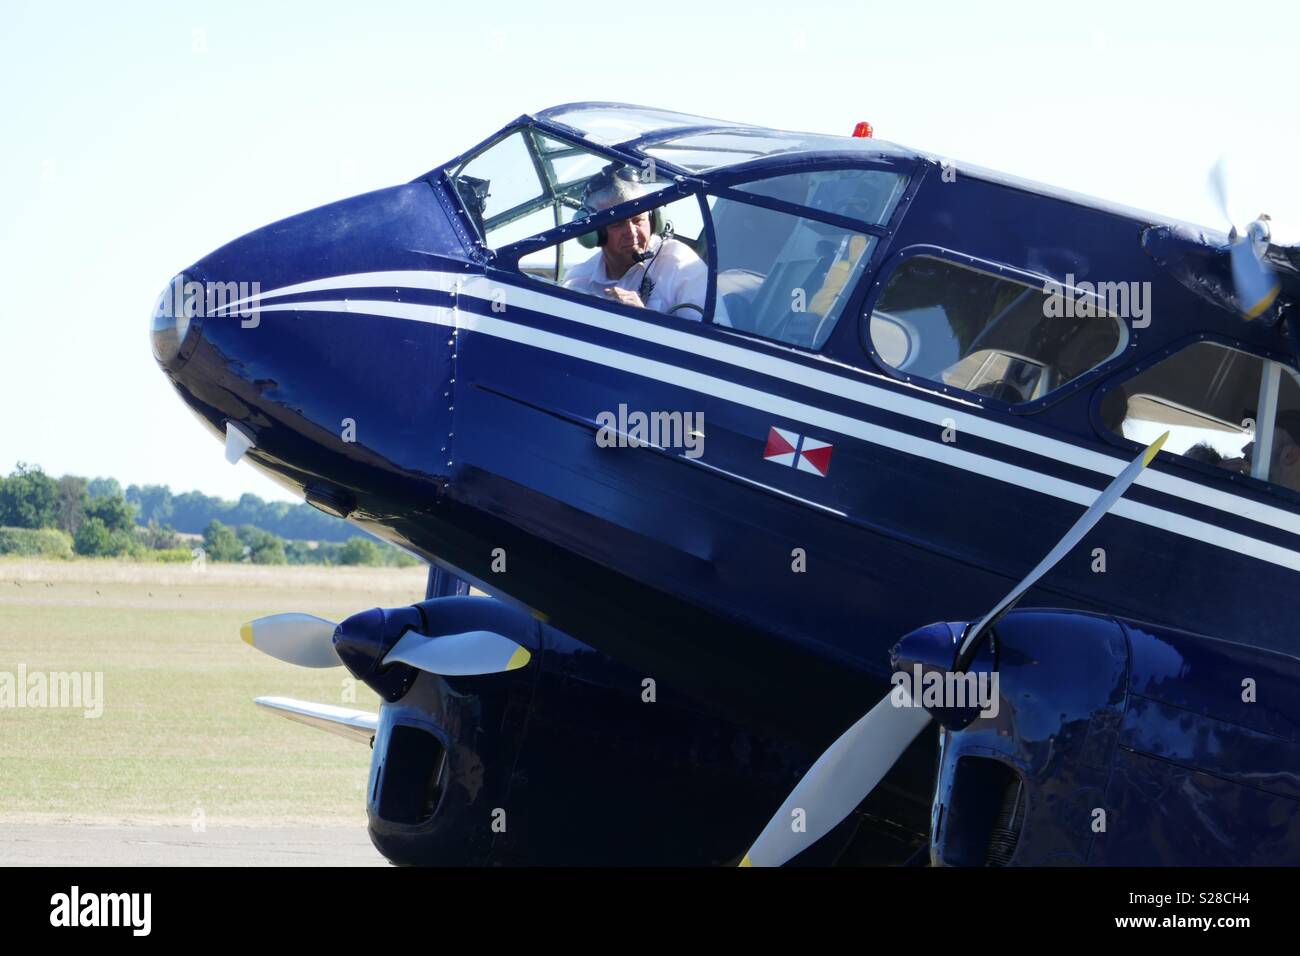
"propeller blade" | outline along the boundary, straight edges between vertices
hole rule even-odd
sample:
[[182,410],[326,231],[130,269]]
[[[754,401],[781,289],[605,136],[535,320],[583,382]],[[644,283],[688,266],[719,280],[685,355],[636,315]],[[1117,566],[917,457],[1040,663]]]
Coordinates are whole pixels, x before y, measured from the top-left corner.
[[1261,258],[1262,250],[1267,248],[1267,230],[1262,233],[1260,251],[1257,251],[1252,232],[1263,225],[1257,221],[1243,232],[1238,232],[1229,212],[1227,194],[1227,180],[1225,158],[1221,156],[1212,167],[1208,179],[1209,190],[1222,216],[1231,228],[1229,255],[1232,279],[1238,306],[1246,319],[1254,319],[1264,313],[1272,304],[1280,290],[1280,284],[1270,268]]
[[[898,706],[891,699],[891,694],[886,696],[836,740],[815,762],[761,833],[742,861],[740,866],[780,866],[811,845],[844,820],[873,789],[930,721],[928,713],[918,705]],[[805,832],[797,832],[793,826],[795,809],[804,810]]]
[[1239,306],[1247,319],[1254,319],[1269,308],[1280,291],[1280,284],[1270,268],[1264,263],[1256,252],[1252,241],[1248,235],[1239,239],[1230,247],[1230,261],[1234,286]]
[[1094,502],[1030,573],[972,628],[968,630],[956,657],[956,661],[964,661],[971,647],[975,646],[981,634],[1011,609],[1032,586],[1084,538],[1131,485],[1142,471],[1154,458],[1169,436],[1167,431],[1138,455],[1098,496]]
[[404,663],[423,671],[442,676],[468,676],[498,673],[513,670],[524,666],[530,661],[530,653],[515,641],[494,632],[480,630],[436,637],[409,631],[396,643],[382,661],[385,665],[397,662]]
[[337,625],[332,622],[303,613],[283,613],[257,619],[241,626],[241,638],[255,648],[279,660],[305,667],[322,668],[341,666],[341,662],[334,649],[332,638]]
[[226,425],[225,456],[227,461],[232,464],[237,464],[248,450],[253,447],[255,443],[253,439],[245,429],[233,422],[228,421]]

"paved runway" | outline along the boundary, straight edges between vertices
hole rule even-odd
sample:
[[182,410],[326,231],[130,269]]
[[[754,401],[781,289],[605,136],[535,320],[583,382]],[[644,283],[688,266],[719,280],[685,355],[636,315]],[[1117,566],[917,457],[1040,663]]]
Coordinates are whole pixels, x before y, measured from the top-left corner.
[[188,826],[57,825],[0,824],[0,866],[272,866],[383,866],[388,864],[373,847],[363,827],[213,827],[198,833]]

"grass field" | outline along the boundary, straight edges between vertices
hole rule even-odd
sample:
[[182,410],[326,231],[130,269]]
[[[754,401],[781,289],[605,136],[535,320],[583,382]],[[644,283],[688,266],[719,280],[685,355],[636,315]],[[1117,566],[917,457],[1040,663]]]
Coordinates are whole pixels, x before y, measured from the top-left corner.
[[364,824],[364,791],[371,753],[365,746],[267,714],[250,703],[255,695],[283,695],[376,711],[377,698],[342,669],[310,670],[279,663],[240,641],[239,624],[261,615],[294,609],[337,620],[361,609],[410,603],[423,597],[425,569],[274,567],[208,564],[206,569],[90,560],[64,562],[0,559],[0,672],[103,672],[103,713],[89,720],[80,709],[0,708],[0,823],[91,823],[190,824],[198,819],[215,826]]

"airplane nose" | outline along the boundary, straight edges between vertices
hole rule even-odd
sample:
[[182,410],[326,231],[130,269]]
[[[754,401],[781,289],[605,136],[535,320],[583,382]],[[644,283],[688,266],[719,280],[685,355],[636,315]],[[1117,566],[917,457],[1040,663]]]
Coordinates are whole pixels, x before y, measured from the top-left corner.
[[174,371],[184,364],[193,352],[199,337],[203,302],[202,285],[183,272],[175,275],[158,297],[151,318],[151,344],[155,360],[165,369]]
[[174,276],[158,298],[151,319],[151,345],[155,359],[177,393],[227,449],[228,460],[244,460],[332,515],[347,516],[395,499],[424,502],[439,492],[450,465],[456,347],[440,319],[452,296],[436,284],[467,269],[464,243],[444,205],[452,201],[424,180],[343,200],[265,226],[220,247]]

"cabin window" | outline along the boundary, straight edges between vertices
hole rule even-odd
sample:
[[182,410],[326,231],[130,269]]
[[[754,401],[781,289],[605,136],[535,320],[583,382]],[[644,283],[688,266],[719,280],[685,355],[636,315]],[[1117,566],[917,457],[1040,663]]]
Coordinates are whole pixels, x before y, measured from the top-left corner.
[[936,257],[919,255],[905,259],[893,272],[866,320],[871,346],[881,362],[908,377],[921,378],[1011,404],[1037,400],[1117,355],[1127,343],[1125,324],[1091,301],[1083,308],[1077,300],[1064,310],[1058,286],[1036,285]]
[[1232,473],[1248,475],[1294,491],[1300,491],[1300,380],[1293,369],[1256,355],[1204,340],[1189,346],[1126,381],[1107,390],[1101,404],[1102,428],[1144,445],[1166,431],[1171,432],[1163,450]]
[[726,198],[709,197],[718,257],[716,265],[717,311],[736,329],[804,348],[819,350],[828,338],[872,255],[877,237],[813,219]]

